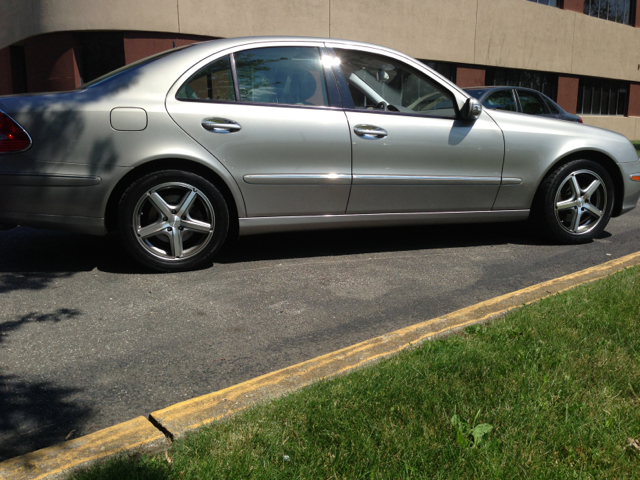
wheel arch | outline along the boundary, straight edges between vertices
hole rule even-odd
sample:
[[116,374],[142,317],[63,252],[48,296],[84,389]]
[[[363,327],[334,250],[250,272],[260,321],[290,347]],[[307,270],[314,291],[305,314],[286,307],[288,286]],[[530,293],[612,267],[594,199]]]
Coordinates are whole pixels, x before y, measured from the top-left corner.
[[621,214],[624,192],[624,186],[622,174],[614,159],[602,152],[595,150],[581,150],[572,152],[561,157],[551,164],[540,181],[536,189],[533,205],[537,205],[537,200],[540,194],[540,188],[548,176],[558,168],[574,160],[590,160],[594,161],[603,167],[611,177],[614,185],[614,203],[612,213],[612,217],[616,217]]
[[232,189],[221,175],[211,168],[194,160],[176,157],[149,160],[136,166],[120,179],[110,193],[105,212],[105,224],[108,232],[117,230],[117,213],[119,202],[126,189],[136,180],[148,174],[163,170],[172,169],[190,172],[201,176],[211,182],[222,194],[229,208],[229,237],[237,236],[239,228],[238,221],[240,214],[244,215],[245,207],[239,190],[235,195]]

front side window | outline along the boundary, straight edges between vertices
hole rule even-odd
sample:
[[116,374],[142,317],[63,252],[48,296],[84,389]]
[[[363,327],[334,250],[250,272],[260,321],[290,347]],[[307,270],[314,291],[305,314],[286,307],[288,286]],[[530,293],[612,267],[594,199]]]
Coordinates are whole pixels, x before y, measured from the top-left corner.
[[557,115],[562,113],[556,104],[551,100],[545,96],[543,94],[543,100],[544,100],[547,107],[551,112],[552,114],[556,114]]
[[483,104],[486,108],[500,110],[516,112],[517,110],[515,99],[513,95],[513,91],[510,89],[506,90],[500,90],[496,92],[491,94],[484,100]]
[[189,100],[200,100],[235,101],[235,95],[231,67],[230,56],[226,56],[214,61],[197,72],[179,89],[177,96],[178,99]]
[[396,112],[429,116],[455,118],[456,114],[454,107],[452,94],[422,73],[394,59],[362,51],[341,49],[334,49],[336,54],[340,61],[340,67],[346,78],[353,101],[356,109],[365,109]]
[[519,90],[518,94],[523,113],[528,114],[534,115],[538,115],[549,114],[542,99],[539,95],[534,92],[520,91]]
[[317,106],[328,106],[327,89],[319,49],[314,47],[270,47],[243,51],[234,54],[240,95],[240,101],[247,102]]

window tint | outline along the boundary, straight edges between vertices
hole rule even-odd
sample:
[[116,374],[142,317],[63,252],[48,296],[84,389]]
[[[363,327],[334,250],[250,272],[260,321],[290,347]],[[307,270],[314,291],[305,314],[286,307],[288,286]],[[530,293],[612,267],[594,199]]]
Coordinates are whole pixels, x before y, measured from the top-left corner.
[[513,95],[513,91],[511,89],[507,90],[500,90],[496,92],[491,94],[484,100],[483,104],[486,108],[516,112],[517,110],[515,99]]
[[423,64],[424,63],[429,67],[437,72],[449,80],[455,83],[456,79],[457,68],[456,64],[452,63],[421,60]]
[[464,89],[467,94],[477,99],[478,99],[488,90],[484,89]]
[[538,115],[547,114],[548,112],[543,102],[541,97],[537,94],[533,92],[519,91],[518,94],[522,108],[523,113],[528,114],[534,115]]
[[421,73],[402,63],[390,58],[356,50],[334,49],[340,60],[340,66],[346,78],[356,109],[373,109],[415,114],[446,117],[454,118],[456,114],[453,105],[453,98],[450,93],[426,76]]
[[327,91],[319,49],[311,47],[273,47],[267,48],[247,50],[234,54],[241,101],[267,103],[319,106],[328,106]]
[[229,56],[225,56],[213,62],[201,69],[188,80],[180,89],[177,95],[177,99],[202,100],[221,100],[231,101],[235,100],[235,95]]
[[545,96],[543,94],[543,100],[544,100],[547,107],[551,112],[553,114],[560,114],[562,113],[557,104]]

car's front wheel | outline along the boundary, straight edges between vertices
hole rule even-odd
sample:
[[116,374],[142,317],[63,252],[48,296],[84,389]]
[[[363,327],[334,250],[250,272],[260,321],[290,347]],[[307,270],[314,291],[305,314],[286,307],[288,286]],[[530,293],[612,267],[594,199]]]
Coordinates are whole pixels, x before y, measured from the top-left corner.
[[192,173],[175,170],[166,170],[146,175],[134,182],[124,193],[119,204],[118,213],[119,230],[125,247],[136,260],[147,266],[160,271],[184,271],[204,266],[222,246],[227,235],[229,224],[229,212],[224,198],[215,186],[201,176]]
[[610,175],[601,165],[591,160],[575,160],[561,166],[551,173],[541,185],[535,212],[539,221],[551,237],[562,243],[583,243],[591,240],[601,234],[609,222],[613,208],[614,194],[614,186]]

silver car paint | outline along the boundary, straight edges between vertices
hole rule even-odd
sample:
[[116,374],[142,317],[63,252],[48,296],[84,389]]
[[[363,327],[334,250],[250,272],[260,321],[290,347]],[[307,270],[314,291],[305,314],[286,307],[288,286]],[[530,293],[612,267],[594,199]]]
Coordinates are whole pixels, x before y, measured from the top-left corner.
[[[177,100],[176,95],[183,82],[209,62],[245,47],[245,46],[224,51],[196,65],[181,76],[167,95],[166,104],[169,114],[190,136],[209,151],[226,167],[240,187],[247,210],[247,216],[316,215],[345,213],[351,185],[351,143],[347,120],[343,111],[337,108],[266,105],[226,102],[211,103]],[[202,121],[209,117],[216,117],[222,120],[233,121],[242,129],[233,133],[217,133],[203,128]],[[296,42],[296,44],[319,48],[324,45],[319,42]],[[272,42],[268,46],[281,46],[283,42]],[[261,43],[250,47],[267,46]]]
[[[278,44],[308,44],[358,48],[388,55],[407,63],[435,79],[451,91],[460,109],[468,97],[461,89],[416,60],[389,49],[361,43],[331,39],[274,38],[264,37],[219,40],[195,45],[142,66],[132,72],[84,90],[59,94],[0,97],[0,108],[15,118],[33,138],[33,145],[27,152],[0,156],[0,222],[101,234],[105,233],[105,217],[108,200],[118,183],[133,169],[162,159],[178,159],[206,166],[225,183],[233,197],[240,219],[241,233],[306,228],[428,222],[509,220],[526,217],[539,182],[556,162],[575,152],[596,150],[619,164],[625,188],[622,211],[634,208],[640,194],[640,183],[631,181],[628,175],[640,172],[637,156],[630,142],[618,134],[593,127],[497,111],[483,112],[475,123],[470,124],[468,136],[485,129],[494,139],[474,144],[466,139],[460,143],[468,157],[468,163],[459,155],[454,169],[446,169],[446,158],[436,170],[420,171],[413,166],[396,171],[392,163],[385,173],[405,176],[405,182],[426,190],[435,187],[444,194],[427,194],[436,202],[452,198],[450,179],[455,176],[458,188],[475,190],[469,203],[477,202],[480,208],[462,204],[447,207],[446,201],[438,203],[437,212],[421,209],[402,197],[398,206],[413,213],[345,215],[352,172],[348,153],[352,136],[343,110],[222,104],[197,104],[193,114],[175,100],[175,91],[193,71],[225,52]],[[292,154],[279,164],[274,150],[269,151],[259,139],[273,138],[272,121],[283,127],[295,124],[308,135],[313,116],[324,119],[333,139],[328,145],[322,135],[312,134],[308,142],[278,133],[277,139],[290,145]],[[244,145],[233,144],[235,134],[219,135],[187,124],[206,112],[207,116],[219,116],[243,123],[243,132],[248,128],[258,136]],[[112,126],[114,109],[142,109],[147,115],[147,126],[141,130],[140,114],[135,119],[116,111],[116,130]],[[494,120],[504,136],[504,165],[501,173],[495,158],[498,130],[490,126]],[[391,180],[382,178],[379,170],[369,173],[368,183]],[[226,137],[213,145],[203,138]],[[252,163],[266,156],[270,160],[257,166]],[[493,195],[496,199],[493,207],[485,200]],[[384,186],[407,191],[407,186]],[[480,210],[462,214],[453,210]],[[353,190],[363,178],[356,176]],[[478,158],[491,162],[483,166]]]

